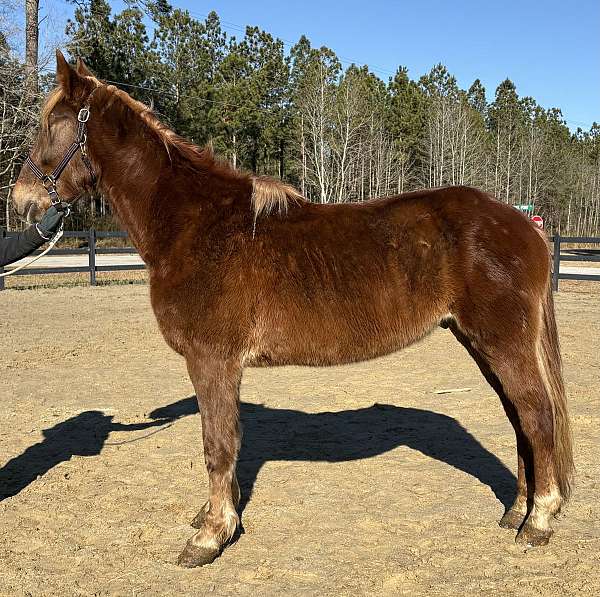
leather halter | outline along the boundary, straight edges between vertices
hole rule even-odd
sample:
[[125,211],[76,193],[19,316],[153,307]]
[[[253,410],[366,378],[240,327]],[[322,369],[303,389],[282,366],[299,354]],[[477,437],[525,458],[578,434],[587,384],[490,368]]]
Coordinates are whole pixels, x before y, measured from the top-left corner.
[[67,150],[58,164],[51,173],[45,174],[37,165],[33,160],[29,154],[25,161],[35,176],[39,179],[46,190],[51,200],[51,204],[61,211],[61,200],[56,189],[56,185],[57,181],[64,170],[76,153],[80,151],[82,161],[87,168],[91,177],[92,185],[96,184],[97,179],[91,163],[88,156],[86,147],[87,139],[87,122],[90,116],[90,101],[93,91],[92,91],[85,106],[79,110],[77,119],[78,123],[77,134],[76,139]]

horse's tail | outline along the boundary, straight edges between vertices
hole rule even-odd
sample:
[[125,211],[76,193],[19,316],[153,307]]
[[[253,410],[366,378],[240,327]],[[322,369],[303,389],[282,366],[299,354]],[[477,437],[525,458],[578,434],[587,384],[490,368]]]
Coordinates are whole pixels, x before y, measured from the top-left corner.
[[552,290],[549,284],[543,302],[543,308],[539,349],[539,358],[547,393],[552,405],[553,419],[553,449],[555,473],[555,478],[564,501],[568,500],[571,492],[574,475],[574,467],[572,447],[572,439],[562,372],[562,362],[559,345],[558,333],[556,325]]

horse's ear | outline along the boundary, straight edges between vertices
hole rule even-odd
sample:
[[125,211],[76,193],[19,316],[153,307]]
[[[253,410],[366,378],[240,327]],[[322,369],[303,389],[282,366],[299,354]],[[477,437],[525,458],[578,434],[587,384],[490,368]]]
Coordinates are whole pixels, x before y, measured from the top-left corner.
[[57,49],[56,54],[57,64],[56,77],[59,84],[67,98],[72,98],[76,95],[78,91],[82,91],[85,85],[83,79],[67,61],[61,51]]
[[78,57],[76,63],[76,69],[78,74],[82,76],[89,77],[94,77],[94,75],[87,67],[82,59]]

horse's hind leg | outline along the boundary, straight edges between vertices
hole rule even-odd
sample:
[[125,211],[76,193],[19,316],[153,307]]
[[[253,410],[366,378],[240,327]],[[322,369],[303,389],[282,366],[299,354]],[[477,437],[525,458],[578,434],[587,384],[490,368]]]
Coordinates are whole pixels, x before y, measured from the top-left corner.
[[240,497],[233,492],[238,488],[235,473],[236,462],[240,444],[239,411],[239,386],[241,378],[241,368],[239,364],[204,356],[194,359],[188,358],[187,365],[200,405],[204,446],[204,453],[209,479],[209,495],[207,504],[203,509],[201,518],[198,522],[198,530],[189,540],[178,561],[180,565],[187,567],[199,566],[212,562],[221,552],[223,548],[233,536],[239,523],[236,507]]
[[516,437],[518,469],[517,482],[517,494],[511,507],[507,509],[499,523],[501,527],[518,530],[522,525],[527,515],[528,507],[528,500],[532,500],[532,495],[528,494],[528,487],[533,494],[533,463],[529,446],[521,428],[516,409],[507,397],[498,377],[493,373],[485,356],[475,348],[469,339],[458,327],[455,321],[451,321],[447,326],[476,362],[480,370],[490,385],[498,395],[506,413],[514,429]]
[[[498,367],[498,375],[508,399],[516,411],[526,443],[529,447],[533,464],[533,478],[532,507],[517,537],[518,542],[531,545],[545,545],[553,532],[550,526],[551,517],[560,509],[562,498],[555,472],[553,406],[549,397],[534,353],[529,352],[529,356],[523,353],[514,356]],[[536,347],[529,347],[534,351]]]
[[501,401],[508,417],[515,430],[517,450],[517,461],[518,465],[517,482],[517,493],[513,503],[505,512],[498,524],[503,528],[517,530],[521,527],[527,515],[529,505],[532,503],[534,487],[534,479],[533,475],[534,469],[532,455],[526,438],[521,428],[517,413],[513,405],[504,395],[500,395]]
[[571,442],[551,294],[538,301],[518,304],[511,311],[505,310],[502,317],[496,316],[488,309],[485,323],[478,320],[478,310],[471,308],[455,315],[457,329],[468,339],[472,349],[480,355],[493,375],[492,380],[499,383],[497,390],[505,400],[508,415],[517,423],[517,436],[521,442],[519,449],[523,465],[516,503],[509,511],[505,523],[517,524],[523,510],[523,501],[529,499],[532,506],[517,536],[517,542],[530,545],[542,545],[547,543],[552,533],[550,522],[553,515],[559,511],[562,501],[568,499],[573,469]]

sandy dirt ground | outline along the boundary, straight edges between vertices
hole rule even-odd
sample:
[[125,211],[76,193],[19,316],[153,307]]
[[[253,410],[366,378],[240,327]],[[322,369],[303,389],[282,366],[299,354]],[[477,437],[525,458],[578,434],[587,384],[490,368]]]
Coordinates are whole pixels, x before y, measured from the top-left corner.
[[[205,500],[207,480],[202,457],[200,419],[183,361],[168,349],[156,329],[145,285],[9,291],[0,294],[2,309],[0,359],[2,382],[0,393],[0,595],[462,595],[600,595],[600,365],[600,287],[564,284],[556,299],[576,444],[577,485],[572,502],[555,525],[556,534],[548,547],[526,550],[514,544],[514,533],[496,525],[514,492],[515,448],[514,435],[497,399],[469,358],[447,331],[441,330],[403,352],[368,363],[329,369],[285,368],[246,371],[242,388],[243,447],[238,469],[243,493],[243,534],[213,565],[188,571],[175,566],[176,557],[193,531],[188,525]],[[467,391],[436,395],[446,389]]]

